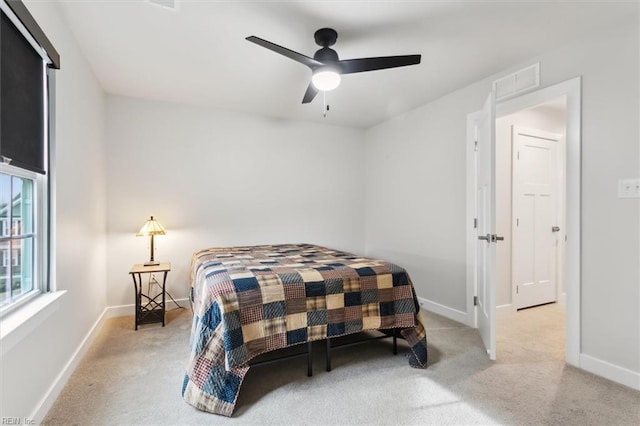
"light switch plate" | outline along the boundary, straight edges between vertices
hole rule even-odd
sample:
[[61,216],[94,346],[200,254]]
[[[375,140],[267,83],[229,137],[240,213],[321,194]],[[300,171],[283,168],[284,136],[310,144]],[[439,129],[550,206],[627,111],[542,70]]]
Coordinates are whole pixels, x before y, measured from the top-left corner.
[[618,186],[618,198],[640,198],[640,179],[619,179]]

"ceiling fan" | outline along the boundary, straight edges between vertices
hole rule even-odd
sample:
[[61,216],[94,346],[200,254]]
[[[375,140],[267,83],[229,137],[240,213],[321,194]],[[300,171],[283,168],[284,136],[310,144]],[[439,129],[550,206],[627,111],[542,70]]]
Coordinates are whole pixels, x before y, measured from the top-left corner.
[[336,51],[330,48],[336,42],[338,34],[333,28],[321,28],[314,33],[315,42],[322,48],[317,50],[312,58],[273,43],[255,36],[246,37],[247,40],[308,66],[312,71],[312,79],[304,95],[302,103],[310,103],[320,90],[327,91],[335,89],[340,83],[340,75],[420,64],[421,55],[410,55],[364,58],[340,60]]

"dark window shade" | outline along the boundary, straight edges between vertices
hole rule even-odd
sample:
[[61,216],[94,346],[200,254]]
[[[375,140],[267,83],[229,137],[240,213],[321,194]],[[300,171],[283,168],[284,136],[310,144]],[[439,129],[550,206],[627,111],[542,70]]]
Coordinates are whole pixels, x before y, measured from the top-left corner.
[[3,12],[0,21],[0,155],[10,158],[12,165],[43,174],[45,173],[44,100],[44,71],[43,60]]

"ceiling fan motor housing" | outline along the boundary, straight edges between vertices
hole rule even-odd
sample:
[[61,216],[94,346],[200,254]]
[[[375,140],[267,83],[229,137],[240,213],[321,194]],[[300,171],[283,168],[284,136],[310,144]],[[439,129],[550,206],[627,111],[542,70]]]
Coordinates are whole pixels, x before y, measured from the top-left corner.
[[316,51],[313,58],[321,62],[329,62],[333,61],[336,62],[340,60],[336,51],[328,47],[324,47]]
[[337,33],[334,29],[328,28],[323,28],[316,31],[314,35],[315,43],[323,47],[316,51],[313,58],[321,62],[330,62],[332,61],[337,62],[339,59],[337,52],[329,47],[330,46],[334,45],[337,39]]
[[328,28],[324,28],[317,30],[314,34],[315,43],[322,47],[328,47],[334,45],[337,39],[337,33],[334,29]]

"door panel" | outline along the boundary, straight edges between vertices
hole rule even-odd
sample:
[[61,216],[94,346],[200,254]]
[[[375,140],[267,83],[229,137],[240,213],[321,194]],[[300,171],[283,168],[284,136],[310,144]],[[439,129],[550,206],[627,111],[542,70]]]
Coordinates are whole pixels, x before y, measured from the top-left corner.
[[553,135],[542,131],[531,129],[514,128],[513,133],[513,257],[512,271],[515,289],[515,304],[518,309],[556,301],[557,239],[557,233],[552,232],[552,227],[558,224],[557,199],[557,169],[558,135]]
[[495,235],[496,224],[495,175],[495,107],[493,93],[490,93],[477,120],[477,192],[477,236],[483,238],[477,240],[477,285],[476,292],[478,305],[476,309],[478,328],[491,360],[496,360],[495,283],[495,262],[496,256],[495,243],[491,241],[490,235]]

